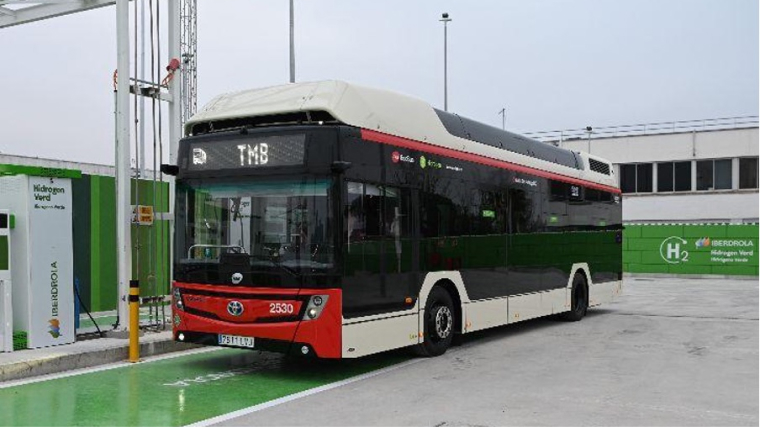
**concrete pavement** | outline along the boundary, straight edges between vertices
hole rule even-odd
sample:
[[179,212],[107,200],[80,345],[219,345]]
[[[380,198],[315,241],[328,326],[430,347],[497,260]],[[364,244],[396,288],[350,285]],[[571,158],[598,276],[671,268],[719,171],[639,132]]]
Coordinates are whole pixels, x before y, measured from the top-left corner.
[[652,278],[626,278],[623,297],[613,304],[594,309],[581,322],[567,323],[541,319],[476,334],[443,356],[399,368],[382,375],[220,422],[218,425],[327,425],[331,426],[376,425],[758,425],[758,284],[756,280]]

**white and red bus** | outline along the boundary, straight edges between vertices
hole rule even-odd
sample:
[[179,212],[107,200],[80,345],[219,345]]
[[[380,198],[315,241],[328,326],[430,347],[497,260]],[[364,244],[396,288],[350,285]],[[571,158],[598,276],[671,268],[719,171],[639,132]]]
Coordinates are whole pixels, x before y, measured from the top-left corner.
[[325,358],[351,358],[409,346],[424,356],[444,354],[454,336],[543,316],[555,315],[579,321],[590,307],[606,302],[622,291],[621,198],[612,166],[603,159],[542,143],[439,110],[412,97],[336,81],[281,85],[218,96],[188,122],[179,149],[176,183],[174,282],[173,286],[174,336],[177,341],[285,352]]

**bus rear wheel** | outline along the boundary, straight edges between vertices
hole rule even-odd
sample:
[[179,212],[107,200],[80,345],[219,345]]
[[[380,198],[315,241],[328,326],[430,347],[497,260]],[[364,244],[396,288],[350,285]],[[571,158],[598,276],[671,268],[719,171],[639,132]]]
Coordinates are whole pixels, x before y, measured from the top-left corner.
[[571,296],[571,308],[569,312],[562,313],[561,318],[567,321],[580,321],[585,316],[588,306],[588,288],[584,274],[579,272],[575,274],[572,285]]
[[424,336],[424,341],[413,348],[416,354],[425,357],[434,357],[444,354],[451,345],[453,340],[455,319],[454,314],[453,302],[451,297],[447,291],[440,287],[436,286],[431,291],[428,297],[423,318]]

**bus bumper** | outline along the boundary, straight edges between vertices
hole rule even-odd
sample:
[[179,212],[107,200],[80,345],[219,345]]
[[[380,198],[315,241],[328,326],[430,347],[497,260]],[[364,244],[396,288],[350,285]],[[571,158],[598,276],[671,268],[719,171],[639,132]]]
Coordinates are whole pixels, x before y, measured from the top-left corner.
[[[254,338],[252,349],[330,358],[341,358],[341,291],[336,289],[293,289],[248,288],[183,284],[175,284],[183,301],[180,309],[173,300],[173,336],[176,341],[208,345],[220,345],[220,335]],[[257,316],[251,312],[267,310],[274,304],[282,304],[282,301],[292,301],[299,307],[296,313],[284,314],[280,317],[265,315]],[[317,318],[309,320],[305,313],[310,299],[314,295],[328,296],[325,304]],[[233,301],[241,304],[247,317],[232,318],[225,308]]]

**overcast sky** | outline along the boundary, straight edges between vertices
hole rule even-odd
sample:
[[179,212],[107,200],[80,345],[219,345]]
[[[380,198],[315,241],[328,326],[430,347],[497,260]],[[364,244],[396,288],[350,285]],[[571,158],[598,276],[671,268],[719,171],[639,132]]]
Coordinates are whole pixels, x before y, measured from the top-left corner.
[[[296,81],[338,79],[409,94],[443,108],[443,24],[437,20],[444,11],[454,20],[448,24],[449,111],[501,127],[500,109],[507,108],[507,129],[518,132],[749,115],[758,114],[758,0],[496,0],[488,1],[418,0],[296,0]],[[116,66],[115,7],[107,8],[0,30],[0,153],[112,164],[114,155],[112,73]],[[199,107],[219,93],[286,83],[289,79],[288,0],[198,0],[198,97]]]

